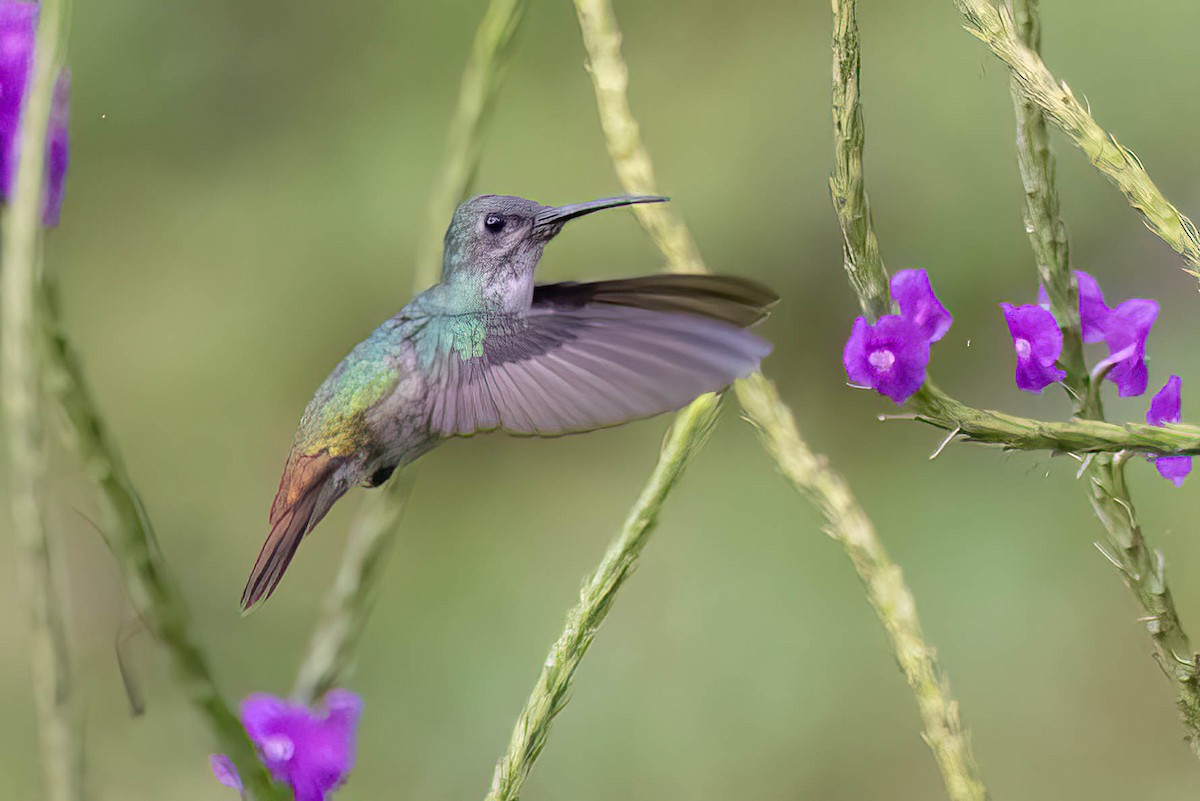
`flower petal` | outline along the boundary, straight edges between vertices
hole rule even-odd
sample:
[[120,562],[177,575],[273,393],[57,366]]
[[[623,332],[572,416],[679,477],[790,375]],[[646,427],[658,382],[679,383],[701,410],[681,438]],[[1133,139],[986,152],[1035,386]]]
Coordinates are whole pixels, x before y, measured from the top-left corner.
[[874,325],[869,325],[863,317],[858,318],[843,353],[843,363],[851,382],[873,388],[900,405],[919,389],[924,382],[930,355],[930,341],[914,323],[904,317],[890,315],[879,318]]
[[931,342],[940,340],[949,330],[954,320],[934,294],[926,271],[922,269],[907,269],[897,272],[892,278],[890,284],[891,294],[901,310],[901,315],[914,323]]
[[217,780],[223,785],[236,790],[241,794],[244,790],[242,781],[236,768],[226,754],[211,754],[210,759],[210,766]]
[[1080,271],[1074,271],[1077,284],[1080,304],[1080,314],[1082,329],[1082,337],[1084,342],[1097,342],[1103,339],[1103,326],[1110,313],[1110,309],[1104,301],[1102,292],[1096,279],[1086,272]]
[[1146,340],[1160,308],[1155,301],[1144,299],[1132,299],[1124,302],[1114,309],[1104,323],[1104,339],[1110,350],[1110,360],[1123,351],[1132,348],[1129,356],[1120,360],[1107,374],[1107,378],[1117,384],[1119,396],[1124,397],[1141,395],[1146,391],[1148,380],[1148,370],[1144,362]]
[[68,132],[69,98],[71,79],[69,71],[62,70],[55,83],[46,144],[42,216],[42,226],[53,227],[59,223],[64,193],[65,178],[69,162],[69,137]]
[[1054,366],[1062,351],[1063,339],[1061,330],[1052,314],[1040,306],[1029,304],[1017,307],[1003,302],[1001,306],[1017,355],[1015,378],[1018,388],[1024,391],[1039,393],[1048,385],[1061,381],[1065,376],[1065,371]]
[[1192,467],[1192,458],[1188,456],[1160,456],[1155,461],[1156,468],[1162,477],[1173,482],[1178,487],[1182,486],[1185,478],[1190,472]]
[[850,382],[862,386],[871,386],[872,377],[867,360],[867,350],[870,333],[870,326],[864,317],[860,316],[855,319],[851,334],[844,348],[843,357],[843,364]]
[[12,196],[19,150],[18,138],[21,113],[32,67],[35,38],[39,8],[36,3],[16,2],[2,2],[0,6],[0,195],[7,200]]
[[267,694],[256,694],[245,699],[241,706],[242,722],[260,757],[274,778],[292,787],[296,801],[324,801],[328,794],[344,782],[355,761],[355,732],[362,709],[362,699],[355,694],[344,690],[334,690],[327,694],[322,703],[312,710]]
[[1150,425],[1161,426],[1167,423],[1178,423],[1181,419],[1181,380],[1179,376],[1172,375],[1163,387],[1153,397],[1145,419]]

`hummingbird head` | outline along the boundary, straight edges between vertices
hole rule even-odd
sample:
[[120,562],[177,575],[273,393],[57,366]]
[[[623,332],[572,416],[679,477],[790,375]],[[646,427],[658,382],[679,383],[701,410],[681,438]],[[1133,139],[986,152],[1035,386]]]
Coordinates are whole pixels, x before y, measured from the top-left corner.
[[639,203],[662,202],[669,198],[657,196],[621,196],[562,206],[545,206],[531,200],[513,196],[481,195],[464,202],[457,208],[445,237],[443,281],[470,277],[490,295],[489,289],[518,296],[532,291],[533,272],[546,243],[560,232],[567,221],[596,211]]

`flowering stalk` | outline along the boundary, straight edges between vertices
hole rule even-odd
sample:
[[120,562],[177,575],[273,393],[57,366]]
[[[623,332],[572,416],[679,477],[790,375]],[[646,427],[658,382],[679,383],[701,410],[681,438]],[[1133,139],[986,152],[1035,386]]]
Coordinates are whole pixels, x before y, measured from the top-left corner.
[[497,764],[487,801],[515,801],[528,774],[545,745],[553,719],[567,704],[574,674],[611,607],[617,593],[636,565],[641,552],[655,527],[663,503],[691,459],[707,440],[720,412],[720,395],[709,394],[700,397],[677,415],[665,439],[657,464],[619,532],[596,569],[581,590],[579,603],[569,611],[563,632],[550,650],[533,691],[517,721],[507,750]]
[[967,406],[944,393],[929,379],[909,401],[916,419],[947,431],[955,431],[966,441],[997,445],[1014,450],[1048,450],[1074,454],[1133,451],[1167,455],[1195,455],[1200,447],[1200,431],[1196,427],[1177,424],[1161,427],[1135,422],[1116,424],[1100,420],[1040,421]]
[[1035,39],[1023,41],[1019,25],[1010,9],[996,7],[986,0],[953,0],[967,22],[966,30],[984,42],[1009,68],[1022,96],[1037,107],[1082,150],[1092,164],[1116,186],[1140,215],[1147,227],[1181,255],[1192,268],[1188,272],[1200,278],[1200,244],[1200,234],[1193,223],[1167,200],[1151,179],[1138,158],[1098,124],[1065,83],[1061,82],[1048,70],[1035,48]]
[[449,127],[445,154],[429,205],[429,223],[419,247],[415,270],[416,289],[421,291],[436,281],[441,268],[442,238],[446,223],[459,203],[466,198],[479,167],[484,130],[489,122],[495,100],[506,76],[515,36],[520,26],[528,0],[491,0],[476,32],[470,56],[462,77],[456,109]]
[[[1146,544],[1124,476],[1125,456],[1105,455],[1092,459],[1085,472],[1091,505],[1108,535],[1107,553],[1147,615],[1143,618],[1152,641],[1156,660],[1177,688],[1180,713],[1192,750],[1200,756],[1200,676],[1192,648],[1180,621],[1166,579],[1163,555]],[[1078,416],[1100,420],[1104,418],[1098,392],[1089,391],[1089,378],[1083,356],[1077,287],[1070,271],[1068,241],[1055,184],[1053,159],[1048,140],[1044,113],[1021,92],[1021,84],[1014,75],[1011,86],[1017,121],[1018,163],[1025,191],[1027,228],[1040,275],[1056,317],[1062,324],[1064,347],[1062,359],[1067,374],[1064,382],[1076,399]],[[1008,0],[1006,9],[1021,43],[1036,56],[1041,45],[1037,0]]]
[[[988,796],[977,771],[953,700],[930,647],[924,642],[911,593],[842,478],[809,450],[799,434],[794,418],[770,381],[757,374],[734,385],[739,401],[787,478],[824,514],[828,533],[843,545],[865,586],[870,603],[888,633],[895,655],[916,697],[924,726],[924,733],[953,800],[984,799]],[[609,0],[575,0],[600,116],[614,167],[626,192],[657,194],[652,166],[627,102],[627,69],[620,51],[620,33]],[[663,205],[640,208],[639,221],[660,249],[671,271],[707,271],[687,227]],[[888,281],[881,262],[861,252],[854,265],[846,267],[865,292],[886,293]],[[857,37],[852,4],[847,7],[835,2],[839,30]],[[857,85],[846,101],[856,103]],[[891,306],[889,301],[875,304],[882,311]],[[853,154],[847,151],[847,164],[853,169]],[[864,194],[858,208],[866,214]],[[849,69],[857,74],[856,58]]]
[[[1039,108],[1022,94],[1019,83],[1014,76],[1010,84],[1015,113],[1018,164],[1024,188],[1024,218],[1042,287],[1046,290],[1051,310],[1063,335],[1063,348],[1058,360],[1066,371],[1064,383],[1076,400],[1076,416],[1093,419],[1101,417],[1099,394],[1089,392],[1089,377],[1083,354],[1082,332],[1079,308],[1079,290],[1069,264],[1069,242],[1055,184],[1055,166],[1045,117]],[[1021,40],[1035,53],[1040,49],[1040,24],[1037,11],[1037,0],[1010,0],[1009,10],[1013,17]]]
[[[40,753],[45,795],[51,801],[74,801],[83,797],[82,729],[74,700],[63,604],[55,592],[49,547],[40,505],[44,489],[44,437],[40,395],[37,296],[40,273],[40,223],[46,139],[59,60],[58,42],[62,17],[59,3],[49,0],[40,7],[30,74],[22,113],[20,93],[15,91],[21,148],[10,206],[3,218],[0,251],[0,386],[11,521],[16,538],[18,575],[29,607],[31,628],[30,651],[34,701],[38,720]],[[38,16],[38,7],[12,3],[3,11],[10,14]],[[21,32],[4,32],[21,42]],[[4,74],[6,83],[14,76]]]
[[228,754],[246,780],[247,791],[253,799],[277,799],[282,797],[261,765],[239,721],[221,696],[204,652],[193,637],[186,605],[162,558],[150,520],[110,438],[97,407],[83,379],[82,368],[59,325],[51,288],[44,285],[40,304],[46,311],[43,315],[46,363],[44,369],[46,386],[64,414],[68,443],[96,488],[100,509],[99,529],[117,561],[130,600],[143,621],[168,651],[180,686],[208,724],[221,750]]

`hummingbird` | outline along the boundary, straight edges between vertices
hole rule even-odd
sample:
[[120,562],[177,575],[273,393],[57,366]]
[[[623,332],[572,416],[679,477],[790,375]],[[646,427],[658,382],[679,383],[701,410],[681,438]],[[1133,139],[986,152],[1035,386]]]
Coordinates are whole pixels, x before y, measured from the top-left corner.
[[778,295],[758,282],[737,276],[666,274],[590,282],[535,284],[535,269],[546,245],[568,221],[600,210],[669,200],[659,196],[621,196],[562,206],[547,206],[515,196],[481,195],[464,202],[456,209],[445,238],[441,282],[422,292],[351,351],[321,384],[302,415],[269,516],[270,530],[245,586],[240,605],[248,612],[274,591],[303,539],[352,486],[377,487],[445,439],[500,429],[510,434],[545,437],[592,431],[679,409],[704,393],[718,391],[757,370],[772,345],[747,329],[764,319]]

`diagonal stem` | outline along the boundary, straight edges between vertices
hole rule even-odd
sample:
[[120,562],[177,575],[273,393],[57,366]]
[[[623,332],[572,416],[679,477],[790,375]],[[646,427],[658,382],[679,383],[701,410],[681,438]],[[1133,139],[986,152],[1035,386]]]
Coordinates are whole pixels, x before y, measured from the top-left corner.
[[462,77],[456,108],[448,130],[446,149],[428,208],[429,222],[418,251],[414,275],[417,291],[422,290],[436,281],[442,263],[442,234],[455,208],[467,195],[477,173],[481,158],[484,134],[500,89],[506,77],[514,46],[515,37],[520,27],[528,0],[491,0],[474,37],[471,53]]
[[[404,476],[394,476],[382,492],[368,499],[352,522],[339,571],[326,596],[322,612],[296,680],[294,696],[309,702],[342,682],[352,665],[355,649],[371,613],[384,558],[392,550],[412,482],[411,468]],[[471,55],[464,71],[455,113],[448,136],[446,153],[429,203],[430,221],[417,253],[413,292],[419,292],[436,280],[441,263],[443,231],[455,208],[469,191],[480,162],[485,131],[492,107],[506,76],[516,38],[528,0],[491,0],[476,32]]]
[[1016,87],[1023,97],[1038,108],[1047,119],[1067,135],[1084,153],[1092,164],[1120,190],[1148,228],[1182,256],[1190,267],[1186,270],[1200,279],[1200,235],[1192,221],[1169,202],[1151,179],[1138,157],[1099,125],[1066,84],[1058,80],[1048,69],[1037,52],[1035,39],[1022,40],[1021,25],[1009,9],[996,7],[986,0],[953,0],[965,19],[967,31],[981,40],[1009,67]]
[[130,600],[141,618],[171,656],[176,679],[184,693],[205,719],[220,748],[234,762],[252,799],[280,799],[283,791],[273,785],[238,720],[219,691],[206,655],[190,630],[190,618],[184,598],[168,570],[159,549],[153,527],[85,383],[81,365],[59,325],[52,289],[43,285],[40,303],[44,309],[45,381],[66,422],[67,439],[97,491],[100,508],[100,530],[121,571]]
[[[918,702],[925,734],[950,795],[956,801],[978,801],[987,797],[951,696],[931,648],[924,642],[911,593],[843,480],[822,458],[814,455],[801,438],[791,413],[769,381],[757,374],[734,385],[740,402],[762,437],[764,445],[796,488],[814,503],[826,518],[828,533],[842,544],[866,588],[868,599],[889,636],[894,652]],[[616,171],[626,192],[656,193],[647,153],[641,142],[625,93],[627,70],[620,52],[620,33],[609,0],[575,0],[601,119]],[[705,270],[688,229],[659,204],[642,208],[639,219],[664,256],[671,271]],[[863,287],[886,287],[886,277],[871,268],[861,270],[862,258],[847,270],[860,278]],[[632,139],[613,141],[613,132],[632,132]]]
[[0,257],[0,399],[10,519],[15,537],[18,576],[30,617],[30,660],[45,797],[51,801],[75,801],[83,798],[82,727],[73,686],[64,604],[55,589],[50,549],[41,506],[45,491],[44,420],[40,395],[37,305],[41,242],[40,217],[47,131],[53,89],[60,62],[58,43],[63,13],[59,2],[48,0],[41,5],[29,91],[19,123],[21,147],[12,202],[3,218]]
[[[1125,455],[1102,455],[1092,460],[1085,471],[1091,505],[1107,534],[1107,553],[1142,608],[1156,659],[1177,688],[1181,717],[1194,752],[1200,757],[1200,677],[1195,656],[1177,613],[1165,575],[1165,564],[1162,554],[1148,546],[1135,516],[1134,505],[1124,478]],[[1054,165],[1043,111],[1022,94],[1020,82],[1014,77],[1011,83],[1016,114],[1018,163],[1025,191],[1027,229],[1043,285],[1047,287],[1056,317],[1061,321],[1064,334],[1063,362],[1067,371],[1066,384],[1080,402],[1076,413],[1085,418],[1103,419],[1098,393],[1089,392],[1087,367],[1083,359],[1076,290],[1069,264],[1068,241],[1054,178]],[[1007,0],[1007,9],[1021,43],[1036,55],[1041,45],[1037,0]]]
[[657,464],[619,532],[596,569],[581,590],[579,603],[569,611],[563,632],[550,650],[533,691],[518,718],[507,750],[496,766],[492,786],[485,801],[515,801],[525,780],[545,745],[553,719],[566,706],[575,672],[614,602],[616,594],[635,568],[641,552],[655,527],[663,504],[691,459],[706,442],[720,412],[720,396],[709,394],[699,398],[677,415],[665,439]]

